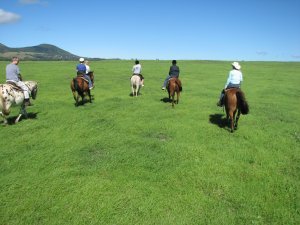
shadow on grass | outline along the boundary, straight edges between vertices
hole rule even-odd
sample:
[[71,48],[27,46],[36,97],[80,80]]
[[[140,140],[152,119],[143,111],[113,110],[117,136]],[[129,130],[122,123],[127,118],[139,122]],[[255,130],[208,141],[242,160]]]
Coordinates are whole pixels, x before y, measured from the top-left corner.
[[161,101],[165,103],[171,103],[173,101],[167,97],[164,98],[163,98],[159,101]]
[[[87,103],[90,103],[88,96],[85,96],[83,100],[79,100],[77,107],[78,106],[83,106]],[[91,99],[92,103],[91,101],[92,104],[94,100],[94,95],[91,95]],[[75,101],[74,106],[76,106],[76,102]]]
[[209,121],[213,124],[214,124],[220,127],[221,128],[226,128],[228,124],[228,122],[226,118],[222,118],[223,116],[223,114],[211,114],[209,117]]
[[[130,92],[129,96],[132,97],[134,97],[132,92]],[[141,94],[139,91],[138,96],[142,96],[142,92]]]
[[[39,113],[28,113],[26,118],[23,114],[19,120],[19,122],[23,120],[32,119],[37,119],[37,114]],[[14,116],[7,118],[7,125],[14,125],[16,124],[15,121],[16,120],[18,116]]]

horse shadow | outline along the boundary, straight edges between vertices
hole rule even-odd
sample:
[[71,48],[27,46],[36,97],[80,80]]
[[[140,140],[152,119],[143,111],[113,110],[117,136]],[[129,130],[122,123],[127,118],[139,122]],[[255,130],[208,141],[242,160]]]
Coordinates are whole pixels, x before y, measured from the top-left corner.
[[[82,98],[84,99],[79,101],[77,106],[83,106],[87,103],[90,103],[89,99],[85,96],[86,97]],[[92,102],[93,102],[95,98],[94,99],[94,95],[91,95],[91,98]],[[76,102],[74,104],[76,107]]]
[[210,116],[209,114],[209,119],[210,123],[214,124],[220,127],[221,128],[226,128],[228,124],[228,120],[222,116],[224,115],[222,114],[211,114]]
[[165,97],[159,100],[162,102],[167,103],[171,103],[172,101],[173,100],[167,97]]
[[[129,94],[130,97],[134,97],[135,95],[134,96],[132,92],[130,93]],[[141,96],[143,94],[139,92],[138,95],[139,96]]]
[[[20,119],[19,118],[19,122],[23,120],[32,119],[37,119],[37,114],[39,113],[35,113],[29,112],[31,113],[27,113],[27,116],[22,115]],[[11,116],[13,117],[8,117],[7,120],[7,125],[14,125],[16,124],[15,121],[16,120],[18,116]]]

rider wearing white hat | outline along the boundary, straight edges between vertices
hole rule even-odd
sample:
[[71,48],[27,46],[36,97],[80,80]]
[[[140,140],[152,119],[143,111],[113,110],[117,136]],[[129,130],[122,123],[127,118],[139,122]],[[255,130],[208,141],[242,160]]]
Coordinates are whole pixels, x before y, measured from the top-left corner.
[[89,85],[89,89],[92,89],[93,87],[92,80],[91,82],[90,75],[89,77],[86,73],[86,65],[84,63],[85,59],[81,57],[80,59],[79,57],[79,61],[80,63],[76,66],[77,74],[77,75],[81,75],[86,79],[88,80]]
[[239,63],[238,62],[234,62],[230,65],[232,65],[232,69],[229,73],[227,81],[223,90],[222,90],[220,98],[218,104],[217,102],[217,106],[223,107],[223,99],[225,92],[226,89],[233,88],[240,88],[241,83],[243,80],[243,76],[241,70],[240,72],[241,67]]

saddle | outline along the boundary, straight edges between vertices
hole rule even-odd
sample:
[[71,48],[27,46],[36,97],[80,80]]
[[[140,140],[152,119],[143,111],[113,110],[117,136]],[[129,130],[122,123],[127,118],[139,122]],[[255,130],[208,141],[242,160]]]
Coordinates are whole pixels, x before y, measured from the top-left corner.
[[84,76],[80,74],[79,76],[78,74],[76,78],[80,78],[88,83],[88,81],[85,77],[84,79]]
[[144,78],[142,74],[138,74],[134,73],[134,75],[133,73],[131,77],[135,75],[139,76],[142,81]]
[[6,81],[6,85],[7,84],[13,88],[14,89],[18,91],[24,91],[22,89],[13,82],[9,81]]

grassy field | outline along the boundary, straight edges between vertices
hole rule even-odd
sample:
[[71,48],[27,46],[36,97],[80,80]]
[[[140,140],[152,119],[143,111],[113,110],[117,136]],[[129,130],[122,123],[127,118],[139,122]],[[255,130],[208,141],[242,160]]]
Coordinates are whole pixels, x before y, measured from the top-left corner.
[[[300,63],[260,62],[241,62],[244,78],[243,88],[250,107],[250,114],[240,118],[239,128],[233,135],[227,128],[223,110],[215,106],[221,90],[225,83],[231,62],[205,61],[179,61],[183,90],[179,104],[172,109],[171,104],[164,101],[168,94],[160,89],[170,65],[170,61],[141,61],[145,78],[145,86],[138,98],[130,97],[129,79],[134,61],[100,61],[91,63],[91,67],[95,72],[94,102],[76,108],[69,84],[74,75],[76,62],[21,62],[20,67],[25,80],[35,80],[39,82],[39,92],[33,106],[29,108],[30,118],[19,123],[0,127],[0,225],[27,224],[161,224],[300,224],[300,218],[300,103]],[[0,62],[2,84],[5,79],[5,62]],[[18,108],[13,108],[11,115],[13,119],[18,113]]]

